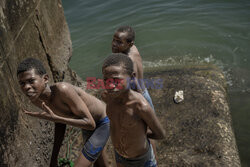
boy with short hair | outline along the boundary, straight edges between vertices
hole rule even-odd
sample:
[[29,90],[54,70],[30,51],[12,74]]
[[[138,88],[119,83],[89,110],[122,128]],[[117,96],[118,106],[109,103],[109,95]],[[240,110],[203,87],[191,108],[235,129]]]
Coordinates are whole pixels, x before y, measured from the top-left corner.
[[[143,70],[142,59],[138,50],[134,43],[135,43],[135,32],[132,27],[128,26],[120,26],[115,32],[113,36],[112,45],[112,52],[115,53],[123,53],[125,54],[132,60],[133,64],[133,68],[135,73],[135,77],[136,79],[134,81],[136,89],[135,90],[141,93],[143,96],[148,102],[154,111],[154,106],[152,100],[146,87],[145,86],[143,79]],[[154,140],[150,140],[156,157],[157,158],[156,146]]]
[[[17,75],[21,89],[24,93],[34,105],[44,110],[43,112],[31,112],[24,110],[25,114],[43,119],[49,120],[60,124],[55,128],[63,129],[63,132],[59,135],[63,138],[65,128],[64,124],[68,124],[74,126],[87,130],[91,133],[85,144],[83,149],[75,164],[76,167],[85,166],[83,167],[91,166],[103,152],[102,151],[109,137],[109,130],[110,126],[108,117],[106,115],[105,104],[93,96],[87,93],[81,89],[70,84],[61,82],[50,86],[48,84],[49,77],[48,76],[45,69],[39,60],[32,58],[27,58],[19,64],[17,71]],[[56,160],[60,146],[63,139],[58,139],[56,135],[54,141],[59,143],[54,143],[58,148],[52,148],[54,149],[58,149],[57,153],[53,152],[54,154],[55,162],[51,162],[50,166],[57,166]],[[105,159],[103,163],[107,163]],[[108,164],[101,164],[104,166]]]
[[[155,139],[163,139],[165,135],[165,132],[160,123],[155,113],[146,100],[141,94],[131,89],[128,85],[127,79],[130,78],[135,79],[135,74],[133,68],[133,62],[129,57],[121,53],[115,53],[105,59],[102,69],[103,77],[104,81],[109,84],[110,89],[106,89],[103,94],[103,98],[107,105],[106,111],[110,121],[111,129],[111,137],[115,150],[116,163],[118,167],[156,167],[156,162],[152,147],[148,138]],[[150,131],[147,131],[147,127],[149,127]],[[115,81],[119,80],[119,82]]]
[[115,32],[113,36],[112,45],[112,52],[115,53],[123,53],[127,55],[130,57],[133,63],[135,74],[137,84],[137,91],[142,93],[142,94],[144,97],[149,103],[153,110],[154,110],[154,108],[151,97],[150,96],[147,89],[144,84],[143,79],[143,70],[142,59],[138,50],[134,43],[135,39],[135,33],[131,26],[120,26]]

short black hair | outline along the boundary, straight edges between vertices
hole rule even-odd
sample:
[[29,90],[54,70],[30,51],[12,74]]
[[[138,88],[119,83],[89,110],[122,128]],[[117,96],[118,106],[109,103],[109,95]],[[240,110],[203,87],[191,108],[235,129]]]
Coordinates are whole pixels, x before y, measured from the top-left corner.
[[46,72],[46,71],[41,61],[38,60],[34,58],[27,58],[25,59],[18,65],[17,70],[17,75],[23,72],[28,71],[32,69],[35,69],[36,74],[40,75],[41,76],[47,73]]
[[117,32],[127,32],[128,34],[127,38],[127,42],[129,42],[129,43],[135,40],[135,32],[132,27],[128,26],[123,26],[119,27],[116,31]]
[[113,53],[105,59],[102,67],[102,70],[106,68],[107,67],[115,65],[117,66],[122,65],[125,70],[127,74],[131,76],[133,72],[134,68],[133,70],[133,63],[131,59],[126,55],[122,53]]

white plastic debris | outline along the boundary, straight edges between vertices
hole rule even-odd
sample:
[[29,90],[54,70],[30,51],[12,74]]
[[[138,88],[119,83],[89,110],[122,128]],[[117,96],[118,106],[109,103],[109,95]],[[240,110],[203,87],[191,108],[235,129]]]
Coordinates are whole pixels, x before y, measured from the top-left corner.
[[174,101],[175,103],[179,103],[183,101],[184,99],[184,94],[183,90],[178,90],[180,91],[176,91],[174,97]]

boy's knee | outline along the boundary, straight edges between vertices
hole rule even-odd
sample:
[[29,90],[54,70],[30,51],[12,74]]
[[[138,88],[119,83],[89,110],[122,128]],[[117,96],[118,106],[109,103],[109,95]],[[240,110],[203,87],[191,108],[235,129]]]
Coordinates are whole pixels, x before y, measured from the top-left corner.
[[81,153],[77,160],[76,159],[74,167],[89,167],[94,163],[90,161]]

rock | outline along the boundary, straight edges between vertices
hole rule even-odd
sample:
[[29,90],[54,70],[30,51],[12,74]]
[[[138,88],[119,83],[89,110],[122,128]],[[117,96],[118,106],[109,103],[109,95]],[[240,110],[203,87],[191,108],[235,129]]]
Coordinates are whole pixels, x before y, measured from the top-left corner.
[[[148,79],[156,80],[160,77],[163,81],[163,89],[151,89],[149,90],[156,112],[162,123],[165,129],[167,134],[165,139],[157,143],[158,161],[160,166],[213,166],[226,166],[239,167],[240,163],[239,156],[232,127],[232,122],[229,108],[227,100],[226,84],[225,79],[221,71],[215,67],[211,66],[195,66],[191,67],[175,67],[167,69],[154,69],[154,71],[148,71],[144,76]],[[177,91],[182,90],[185,92],[185,100],[177,105],[173,102],[173,97]]]
[[174,97],[174,102],[178,104],[179,103],[183,101],[184,99],[184,97],[183,90],[178,90],[180,91],[176,91]]
[[68,67],[68,63],[72,54],[72,49],[69,31],[64,15],[61,1],[48,0],[44,1],[38,0],[29,1],[21,0],[1,0],[0,3],[0,93],[0,105],[1,109],[0,114],[0,166],[31,167],[44,166],[48,166],[50,160],[53,138],[53,123],[33,118],[23,114],[20,109],[24,108],[31,111],[37,110],[22,93],[19,87],[16,75],[16,69],[19,62],[28,57],[33,57],[42,61],[50,77],[51,83],[61,81],[66,81],[81,86],[83,85],[75,73]]

